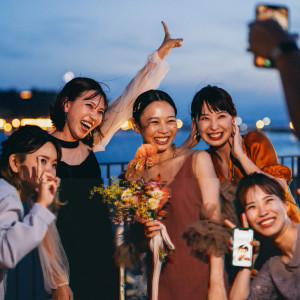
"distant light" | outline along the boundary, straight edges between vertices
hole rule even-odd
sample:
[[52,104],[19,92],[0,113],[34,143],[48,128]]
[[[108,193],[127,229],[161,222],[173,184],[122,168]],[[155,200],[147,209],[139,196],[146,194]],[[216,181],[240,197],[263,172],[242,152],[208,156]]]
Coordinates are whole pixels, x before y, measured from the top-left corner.
[[293,131],[294,129],[294,127],[292,122],[289,122],[289,126]]
[[264,125],[270,125],[271,121],[270,118],[266,117],[263,119]]
[[3,127],[6,122],[4,119],[0,119],[0,128],[4,128]]
[[238,117],[236,117],[235,122],[238,126],[242,124],[242,118]]
[[121,127],[122,130],[127,130],[133,128],[132,125],[131,121],[129,120],[130,121],[126,121]]
[[265,125],[263,121],[262,120],[258,120],[256,123],[256,127],[259,129],[262,129],[264,126]]
[[25,118],[21,120],[21,126],[30,125],[35,125],[40,127],[44,129],[48,128],[52,128],[52,122],[50,118],[44,118],[46,119],[41,118],[35,119]]
[[12,129],[12,125],[9,123],[5,123],[3,129],[4,127],[4,131],[6,132],[10,132]]
[[248,125],[244,123],[242,123],[239,128],[240,128],[240,131],[246,131],[248,129]]
[[23,99],[30,99],[32,96],[32,92],[30,91],[24,91],[20,92],[20,97]]
[[66,83],[73,79],[75,77],[73,72],[69,71],[67,72],[63,75],[63,79]]
[[13,119],[12,121],[12,125],[15,129],[16,128],[20,127],[21,123],[19,119],[15,118],[17,119]]
[[182,128],[183,124],[182,120],[178,119],[176,120],[177,122],[177,126],[178,130],[180,128]]

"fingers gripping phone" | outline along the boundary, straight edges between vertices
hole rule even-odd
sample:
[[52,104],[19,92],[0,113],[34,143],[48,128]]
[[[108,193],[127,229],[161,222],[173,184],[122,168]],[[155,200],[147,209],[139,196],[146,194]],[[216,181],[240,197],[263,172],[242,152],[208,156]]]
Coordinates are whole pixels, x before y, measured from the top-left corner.
[[232,265],[242,267],[251,267],[252,265],[252,261],[253,247],[250,243],[253,239],[253,230],[249,228],[238,228],[236,227],[233,232],[233,245],[232,250],[233,248],[232,257]]
[[[288,8],[285,6],[281,6],[265,4],[258,4],[256,7],[256,20],[260,20],[261,21],[269,19],[273,19],[275,20],[281,25],[284,30],[288,31],[289,27],[289,17]],[[254,58],[254,62],[255,66],[259,67],[270,68],[274,68],[274,63],[271,58],[266,58],[259,56],[255,56]]]

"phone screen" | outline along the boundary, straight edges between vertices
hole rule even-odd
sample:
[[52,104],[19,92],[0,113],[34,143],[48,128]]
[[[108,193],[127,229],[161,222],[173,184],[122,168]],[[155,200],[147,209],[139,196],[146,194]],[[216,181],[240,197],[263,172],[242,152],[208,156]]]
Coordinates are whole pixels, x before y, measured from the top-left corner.
[[[283,28],[284,30],[288,30],[289,28],[288,9],[286,6],[282,6],[263,4],[258,4],[256,7],[256,20],[262,20],[273,19],[277,21]],[[254,59],[254,64],[258,67],[271,68],[275,67],[273,62],[270,58],[266,58],[259,56],[255,56]]]
[[252,246],[250,243],[253,239],[253,230],[248,228],[247,229],[241,228],[234,228],[233,241],[232,263],[234,266],[247,267],[251,267],[252,263]]

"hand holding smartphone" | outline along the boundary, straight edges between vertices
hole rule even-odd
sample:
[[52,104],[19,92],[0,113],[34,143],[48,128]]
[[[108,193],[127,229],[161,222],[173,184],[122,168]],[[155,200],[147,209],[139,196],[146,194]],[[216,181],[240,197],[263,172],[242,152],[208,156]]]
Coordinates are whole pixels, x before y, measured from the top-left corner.
[[[258,4],[256,7],[256,20],[259,21],[264,21],[270,19],[277,21],[280,26],[286,31],[288,31],[289,27],[289,16],[288,9],[286,6],[282,6],[265,4]],[[254,60],[254,62],[255,66],[259,67],[268,68],[274,68],[274,62],[272,58],[273,57],[264,57],[255,55]]]
[[252,265],[253,246],[251,245],[251,241],[253,241],[253,230],[249,228],[239,228],[235,227],[233,233],[233,245],[232,250],[233,248],[232,257],[232,265],[242,267],[251,267]]

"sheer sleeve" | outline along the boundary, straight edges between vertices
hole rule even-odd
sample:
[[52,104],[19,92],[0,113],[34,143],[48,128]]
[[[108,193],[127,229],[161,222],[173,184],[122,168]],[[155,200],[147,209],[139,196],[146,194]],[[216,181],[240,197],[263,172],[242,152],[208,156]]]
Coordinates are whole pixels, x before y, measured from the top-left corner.
[[46,291],[50,293],[52,289],[57,289],[59,286],[64,285],[69,283],[69,268],[67,258],[63,249],[56,227],[53,222],[49,227],[49,228],[46,234],[41,243],[38,247],[38,251],[44,280],[44,286]]
[[[290,169],[286,166],[279,164],[276,152],[270,140],[260,131],[253,131],[248,133],[245,137],[244,144],[247,154],[254,163],[264,172],[273,176],[277,178],[282,178],[289,184],[292,174]],[[296,222],[300,222],[300,212],[295,200],[291,194],[287,185],[286,192],[288,204],[288,214],[291,220]]]
[[94,136],[94,151],[104,151],[106,146],[114,134],[121,126],[123,124],[132,117],[132,110],[133,104],[138,95],[148,90],[157,88],[169,69],[165,61],[161,60],[156,50],[152,55],[149,56],[146,64],[136,75],[126,87],[120,96],[110,104],[101,130],[104,136],[103,138],[96,133]]
[[273,300],[278,299],[278,295],[276,291],[276,289],[272,281],[272,279],[269,268],[268,267],[268,262],[263,265],[263,266],[259,272],[255,277],[251,283],[250,288],[250,294],[248,298],[250,300],[258,300],[256,299],[265,300]]
[[248,133],[245,137],[244,142],[247,154],[254,163],[259,168],[266,173],[278,178],[283,178],[288,183],[290,182],[292,174],[291,175],[291,170],[287,167],[283,165],[279,164],[278,158],[275,150],[271,142],[265,134],[260,131],[253,131]]

